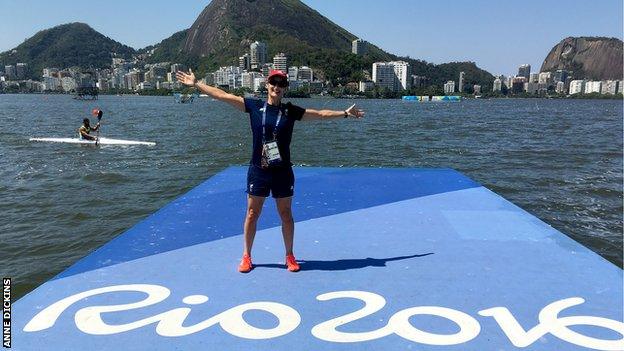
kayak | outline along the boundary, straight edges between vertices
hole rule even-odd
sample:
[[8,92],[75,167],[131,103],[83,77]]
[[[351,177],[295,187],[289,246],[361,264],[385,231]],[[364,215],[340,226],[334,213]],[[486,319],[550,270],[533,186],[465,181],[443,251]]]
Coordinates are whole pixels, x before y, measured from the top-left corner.
[[[144,145],[153,146],[157,144],[154,142],[137,141],[127,140],[113,139],[101,137],[97,142],[97,145]],[[62,143],[83,144],[89,144],[96,145],[96,141],[76,138],[30,138],[29,141],[50,142]]]

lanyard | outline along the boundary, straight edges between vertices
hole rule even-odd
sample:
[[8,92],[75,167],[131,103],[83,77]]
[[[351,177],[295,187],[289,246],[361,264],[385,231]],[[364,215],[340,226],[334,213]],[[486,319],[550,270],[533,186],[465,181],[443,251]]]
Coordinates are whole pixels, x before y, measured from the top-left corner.
[[[263,132],[262,137],[263,145],[265,142],[266,126],[265,128],[266,120],[267,102],[265,102],[263,110],[262,119],[262,132]],[[277,129],[282,116],[282,112],[280,108],[278,114],[278,115],[274,129],[273,134],[274,141],[276,139],[277,133]]]

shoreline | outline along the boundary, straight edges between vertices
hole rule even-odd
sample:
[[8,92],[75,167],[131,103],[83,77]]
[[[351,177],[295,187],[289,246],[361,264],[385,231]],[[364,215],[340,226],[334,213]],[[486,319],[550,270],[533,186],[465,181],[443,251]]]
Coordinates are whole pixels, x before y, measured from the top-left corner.
[[[469,96],[461,96],[461,100],[487,100],[498,99],[522,99],[563,100],[624,100],[624,94],[606,95],[597,94],[597,95],[563,96],[501,96],[481,97],[477,98]],[[284,97],[291,99],[337,99],[352,100],[356,99],[377,100],[401,100],[401,97],[395,98],[378,98],[355,95],[343,96],[316,95],[306,96]],[[5,95],[66,95],[73,98],[75,95],[67,93],[33,92],[12,92],[10,93],[0,93],[0,96]],[[110,94],[102,93],[98,96],[129,96],[162,97],[173,97],[173,92],[170,94]],[[79,101],[97,101],[97,99],[85,99],[83,100],[75,99]],[[426,102],[444,102],[442,101],[423,101]],[[198,98],[206,98],[203,95]]]

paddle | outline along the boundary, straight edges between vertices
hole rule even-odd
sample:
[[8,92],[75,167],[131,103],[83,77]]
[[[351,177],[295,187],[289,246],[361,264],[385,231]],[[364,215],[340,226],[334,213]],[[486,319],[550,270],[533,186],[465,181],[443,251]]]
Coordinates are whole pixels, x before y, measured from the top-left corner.
[[[103,111],[99,109],[93,109],[92,112],[93,115],[97,115],[98,123],[99,124],[103,115]],[[100,144],[99,143],[99,137],[101,126],[102,125],[99,125],[97,130],[96,141],[96,145]]]

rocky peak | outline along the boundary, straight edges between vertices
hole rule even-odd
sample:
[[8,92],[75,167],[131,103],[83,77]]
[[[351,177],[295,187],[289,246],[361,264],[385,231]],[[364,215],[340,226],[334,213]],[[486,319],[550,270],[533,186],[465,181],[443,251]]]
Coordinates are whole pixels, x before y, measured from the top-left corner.
[[615,38],[593,37],[569,37],[564,39],[554,47],[547,56],[544,61],[541,68],[541,72],[554,71],[560,69],[574,71],[574,77],[580,79],[584,78],[597,80],[616,79],[622,79],[623,75],[623,44],[622,40]]

